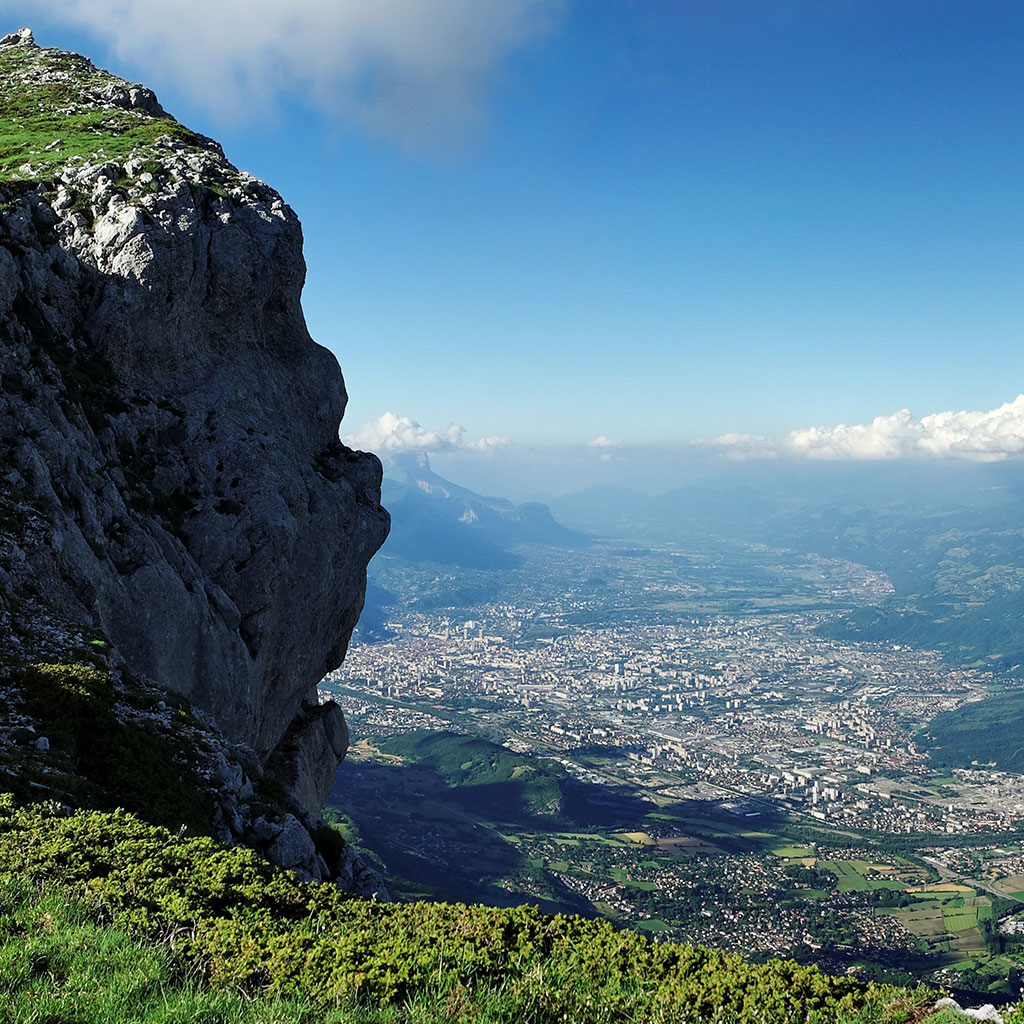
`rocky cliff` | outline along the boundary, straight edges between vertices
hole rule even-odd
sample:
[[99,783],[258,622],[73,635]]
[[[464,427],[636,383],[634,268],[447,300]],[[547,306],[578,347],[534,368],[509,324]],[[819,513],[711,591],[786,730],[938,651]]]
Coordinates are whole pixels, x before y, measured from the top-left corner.
[[[264,817],[263,841],[272,845],[295,820],[309,833],[348,742],[340,708],[317,700],[316,683],[341,661],[363,602],[366,564],[386,536],[389,518],[380,505],[380,465],[373,456],[348,450],[337,439],[347,395],[335,357],[310,340],[299,305],[304,272],[299,220],[274,190],[230,164],[217,144],[188,130],[164,112],[152,92],[99,70],[83,57],[39,47],[24,29],[0,40],[0,641],[9,674],[25,665],[68,660],[77,652],[102,653],[123,707],[126,681],[186,698],[214,747],[231,762],[212,789],[237,790],[214,825],[235,840],[253,839],[254,816],[238,815],[256,775],[273,774],[282,812]],[[32,696],[7,686],[7,719],[33,729],[24,715]],[[311,875],[320,871],[298,838]]]

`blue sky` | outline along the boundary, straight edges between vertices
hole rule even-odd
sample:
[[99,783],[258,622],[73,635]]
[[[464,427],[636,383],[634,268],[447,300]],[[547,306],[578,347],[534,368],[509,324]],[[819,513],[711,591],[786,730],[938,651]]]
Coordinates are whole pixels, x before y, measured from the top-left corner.
[[31,24],[40,43],[82,50],[103,66],[152,86],[172,114],[223,142],[230,159],[277,187],[303,219],[309,271],[304,303],[312,335],[338,355],[349,385],[348,430],[389,411],[438,432],[454,421],[466,440],[502,435],[522,444],[583,445],[599,436],[629,445],[677,444],[729,434],[775,438],[813,425],[864,424],[907,407],[916,421],[947,410],[993,410],[1024,392],[1024,6],[1017,2],[823,0],[494,0],[490,26],[460,0],[381,1],[352,0],[352,20],[341,25],[324,14],[337,0],[295,0],[290,32],[206,32],[207,11],[259,10],[228,0],[178,5],[184,24],[167,34],[173,14],[154,3],[150,20],[119,0],[0,0],[6,28]]

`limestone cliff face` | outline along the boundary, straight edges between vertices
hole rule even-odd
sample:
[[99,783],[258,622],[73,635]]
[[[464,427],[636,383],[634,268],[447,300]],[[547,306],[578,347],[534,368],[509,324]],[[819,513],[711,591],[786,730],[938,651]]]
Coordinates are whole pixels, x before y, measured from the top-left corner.
[[[387,536],[388,516],[380,505],[380,465],[373,456],[344,449],[337,436],[347,397],[335,357],[310,340],[299,305],[304,273],[299,220],[275,191],[230,165],[214,142],[191,134],[164,114],[152,93],[99,71],[82,58],[37,47],[26,32],[0,40],[0,115],[25,130],[22,154],[0,151],[0,357],[0,485],[5,503],[0,551],[0,611],[8,628],[26,608],[105,634],[118,658],[137,676],[184,695],[212,717],[229,741],[251,748],[263,764],[277,763],[308,810],[319,809],[348,740],[337,705],[317,703],[316,683],[341,661],[363,602],[366,563]],[[9,106],[19,100],[53,101],[46,124]]]

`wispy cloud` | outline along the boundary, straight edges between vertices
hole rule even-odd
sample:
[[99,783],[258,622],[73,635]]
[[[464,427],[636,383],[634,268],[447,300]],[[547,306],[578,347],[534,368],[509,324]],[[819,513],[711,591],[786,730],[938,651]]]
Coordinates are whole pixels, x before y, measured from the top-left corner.
[[167,4],[134,0],[34,0],[40,13],[87,28],[112,46],[118,56],[143,70],[157,66],[198,101],[233,117],[259,117],[281,97],[289,94],[378,134],[414,148],[432,148],[457,141],[483,117],[487,93],[497,68],[509,52],[553,30],[569,0],[219,0],[178,0],[172,10]]
[[384,454],[411,452],[474,451],[486,456],[510,443],[508,437],[494,436],[467,442],[465,438],[466,430],[462,425],[452,423],[442,430],[434,430],[423,427],[411,418],[388,412],[377,419],[362,423],[352,434],[344,437],[345,443],[354,448]]
[[993,461],[1024,453],[1024,394],[1014,400],[989,411],[947,411],[916,418],[906,409],[874,419],[866,424],[808,427],[775,438],[748,434],[724,434],[709,443],[734,457],[774,457],[783,456],[825,460],[888,460],[912,457],[952,458]]

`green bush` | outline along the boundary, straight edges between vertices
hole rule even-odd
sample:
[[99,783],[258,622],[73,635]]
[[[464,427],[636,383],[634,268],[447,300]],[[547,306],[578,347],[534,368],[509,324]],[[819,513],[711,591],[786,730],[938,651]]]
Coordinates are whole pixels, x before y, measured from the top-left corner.
[[1020,994],[1022,998],[1020,1002],[1011,1008],[1003,1014],[1003,1018],[1004,1024],[1024,1024],[1024,989]]
[[123,931],[96,921],[90,907],[63,887],[50,884],[38,887],[21,878],[0,875],[0,1019],[7,1024],[142,1024],[297,1024],[356,1023],[352,1013],[325,1014],[305,1001],[254,999],[237,993],[211,990],[202,980],[184,972],[166,946],[136,941]]
[[15,808],[9,799],[0,806],[0,872],[68,886],[94,902],[113,924],[141,937],[164,940],[188,968],[201,971],[214,987],[232,987],[285,999],[307,999],[322,1007],[358,1004],[399,1007],[431,1000],[464,1007],[448,1019],[475,1019],[465,1007],[492,1020],[575,1021],[784,1021],[829,1022],[898,1020],[885,1009],[897,999],[912,1003],[925,1000],[901,990],[826,975],[786,960],[755,966],[730,953],[649,940],[601,921],[545,915],[530,907],[506,909],[444,904],[380,904],[348,898],[331,885],[299,883],[293,874],[269,866],[250,851],[222,848],[208,838],[182,838],[124,813],[82,812],[63,818],[38,807]]

